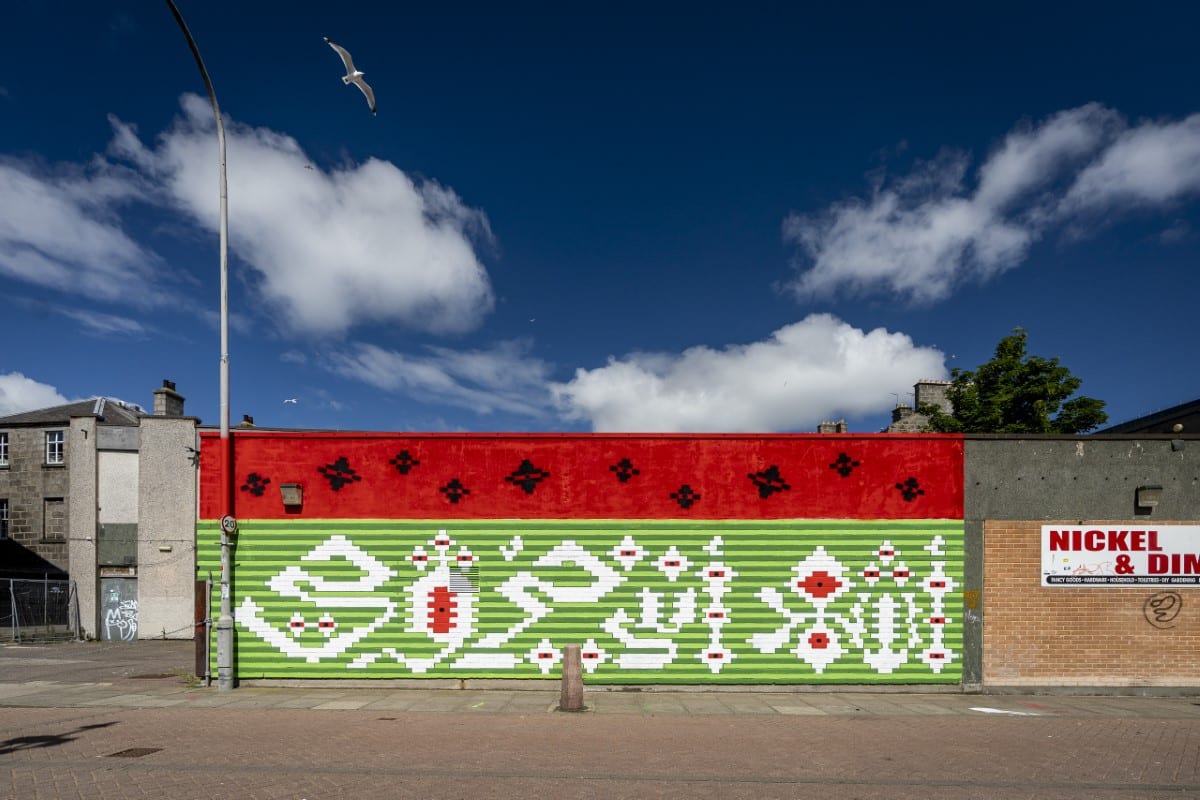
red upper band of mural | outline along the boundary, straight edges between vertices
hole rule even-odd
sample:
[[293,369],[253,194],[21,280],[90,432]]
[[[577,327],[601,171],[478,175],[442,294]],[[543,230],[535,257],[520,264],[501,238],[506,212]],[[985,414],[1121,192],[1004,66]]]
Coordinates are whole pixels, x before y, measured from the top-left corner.
[[[955,435],[544,434],[405,434],[238,431],[234,432],[234,514],[241,519],[826,519],[961,519],[963,515],[963,439]],[[202,519],[216,519],[226,512],[220,499],[219,435],[205,430],[201,435],[200,513]],[[300,484],[303,504],[285,508],[280,489],[283,484]]]

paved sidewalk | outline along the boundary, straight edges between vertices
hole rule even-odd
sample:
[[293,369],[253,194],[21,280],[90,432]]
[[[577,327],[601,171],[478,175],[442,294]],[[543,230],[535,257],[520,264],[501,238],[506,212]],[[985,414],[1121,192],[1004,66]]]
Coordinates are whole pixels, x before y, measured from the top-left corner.
[[250,686],[227,692],[190,686],[191,643],[141,642],[134,645],[78,644],[0,648],[0,800],[92,800],[96,798],[391,799],[488,798],[526,800],[531,797],[789,799],[1047,798],[1058,799],[1200,797],[1200,698],[823,691],[586,691],[587,713],[557,713],[557,690]]
[[[262,685],[251,682],[228,692],[199,685],[191,672],[194,661],[192,642],[147,640],[134,643],[67,643],[0,647],[0,707],[49,708],[169,708],[304,709],[323,711],[526,714],[556,711],[560,692],[554,682],[538,682],[533,689],[509,681],[485,688],[447,689],[448,682],[407,682],[401,687],[385,683]],[[943,689],[907,691],[824,691],[723,687],[719,690],[611,687],[589,687],[584,690],[587,714],[708,716],[717,715],[776,716],[923,717],[952,715],[1122,717],[1200,720],[1200,697],[1162,697],[1007,694],[1003,695],[964,694]]]

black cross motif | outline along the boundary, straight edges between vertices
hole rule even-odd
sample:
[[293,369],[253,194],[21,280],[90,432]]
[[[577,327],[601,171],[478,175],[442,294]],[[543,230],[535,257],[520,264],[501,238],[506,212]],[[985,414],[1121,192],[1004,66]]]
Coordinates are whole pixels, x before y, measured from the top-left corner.
[[781,475],[777,465],[772,465],[768,469],[755,473],[748,474],[749,479],[753,482],[758,489],[761,498],[765,499],[770,497],[773,493],[791,490],[790,486]]
[[419,460],[414,459],[412,455],[406,450],[403,450],[389,461],[402,475],[407,475],[413,468],[421,463]]
[[240,487],[241,491],[246,491],[257,497],[261,497],[265,493],[267,485],[271,482],[270,478],[258,475],[256,472],[251,472],[246,479],[246,483]]
[[677,492],[671,492],[670,497],[678,502],[682,508],[687,509],[697,501],[701,499],[701,495],[697,493],[687,484],[683,484]]
[[549,477],[550,473],[534,466],[530,460],[524,458],[519,467],[512,473],[506,477],[505,481],[521,487],[526,494],[532,494],[539,483]]
[[914,477],[909,477],[905,482],[895,484],[895,488],[900,491],[905,501],[912,502],[917,496],[924,495],[925,491],[919,487],[919,481]]
[[330,483],[332,490],[336,492],[350,483],[360,481],[361,477],[350,466],[346,457],[342,456],[331,464],[322,466],[317,469]]
[[464,496],[470,494],[470,490],[461,483],[458,478],[454,478],[444,486],[439,488],[440,492],[446,495],[447,499],[452,503],[457,504],[460,499]]
[[629,481],[632,476],[640,474],[640,470],[636,469],[629,458],[622,458],[617,464],[609,466],[609,470],[614,472],[618,480],[623,483]]
[[831,469],[835,470],[844,478],[849,476],[856,467],[860,466],[860,462],[856,460],[852,460],[844,451],[834,462],[829,465]]

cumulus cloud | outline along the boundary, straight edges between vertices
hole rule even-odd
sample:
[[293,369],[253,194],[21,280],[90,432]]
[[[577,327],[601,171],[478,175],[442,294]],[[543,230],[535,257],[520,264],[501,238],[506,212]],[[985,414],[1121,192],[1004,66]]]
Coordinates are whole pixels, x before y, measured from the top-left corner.
[[983,282],[1021,263],[1034,243],[1056,229],[1068,227],[1076,234],[1090,232],[1116,213],[1136,208],[1158,210],[1200,194],[1200,114],[1178,121],[1144,121],[1131,126],[1118,112],[1094,103],[1057,113],[1037,125],[1023,124],[1012,130],[972,174],[967,152],[947,151],[934,160],[918,164],[909,174],[881,182],[868,197],[839,201],[820,213],[788,215],[782,227],[785,240],[799,247],[798,276],[789,288],[804,298],[886,291],[918,304],[942,300],[965,282]]
[[556,402],[566,419],[588,421],[597,432],[768,432],[814,430],[820,421],[847,415],[884,412],[890,405],[895,387],[912,385],[921,378],[940,378],[946,375],[943,355],[935,349],[917,347],[908,336],[880,329],[864,332],[830,315],[814,315],[779,329],[764,341],[716,349],[694,346],[681,354],[637,353],[610,359],[604,367],[577,370],[572,380],[551,385]]
[[31,284],[101,300],[132,302],[146,307],[166,302],[169,293],[161,288],[160,260],[130,238],[124,231],[115,210],[145,196],[145,187],[135,174],[98,162],[87,166],[63,165],[52,167],[7,158],[0,161],[0,274]]
[[18,372],[0,374],[0,416],[6,416],[23,412],[64,404],[70,402],[52,386],[35,381]]
[[[227,121],[230,248],[251,270],[250,284],[259,291],[284,328],[302,333],[339,334],[359,323],[399,323],[430,332],[457,332],[475,328],[494,305],[492,287],[475,248],[493,241],[486,215],[467,206],[454,191],[431,180],[416,181],[389,163],[377,160],[325,170],[314,167],[295,140],[278,132]],[[182,114],[148,145],[133,126],[111,117],[113,136],[107,155],[83,164],[46,165],[36,161],[0,157],[0,276],[96,300],[140,307],[189,307],[177,287],[183,277],[153,251],[130,236],[127,212],[139,205],[171,209],[215,233],[219,220],[215,126],[207,100],[188,94],[181,99]]]
[[[258,288],[288,329],[315,334],[339,334],[359,323],[401,323],[432,332],[464,331],[475,328],[494,303],[490,280],[475,251],[475,243],[491,240],[486,215],[465,205],[453,191],[432,181],[415,181],[390,163],[374,159],[326,171],[314,166],[294,139],[274,131],[226,122],[230,246],[256,273]],[[215,125],[208,102],[188,94],[181,99],[183,114],[151,146],[144,143],[134,128],[112,117],[114,135],[109,154],[126,161],[164,188],[163,200],[214,232],[219,222]]]
[[506,341],[485,350],[454,350],[442,347],[428,347],[424,355],[416,356],[384,349],[373,344],[359,343],[350,348],[326,355],[323,366],[335,374],[365,383],[388,392],[400,392],[424,401],[450,405],[486,415],[497,411],[537,418],[546,414],[551,404],[547,388],[548,364],[529,355],[529,343],[524,341]]

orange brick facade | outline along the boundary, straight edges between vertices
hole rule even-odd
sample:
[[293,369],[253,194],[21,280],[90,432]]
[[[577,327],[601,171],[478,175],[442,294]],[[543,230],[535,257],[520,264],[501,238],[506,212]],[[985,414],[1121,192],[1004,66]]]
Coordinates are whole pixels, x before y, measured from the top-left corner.
[[[1041,587],[1041,526],[1053,521],[989,521],[984,522],[983,684],[993,686],[1200,686],[1200,588],[1191,587],[1168,590],[1157,587]],[[1176,615],[1167,622],[1155,616],[1156,605],[1147,605],[1166,591],[1172,591],[1182,603]]]

